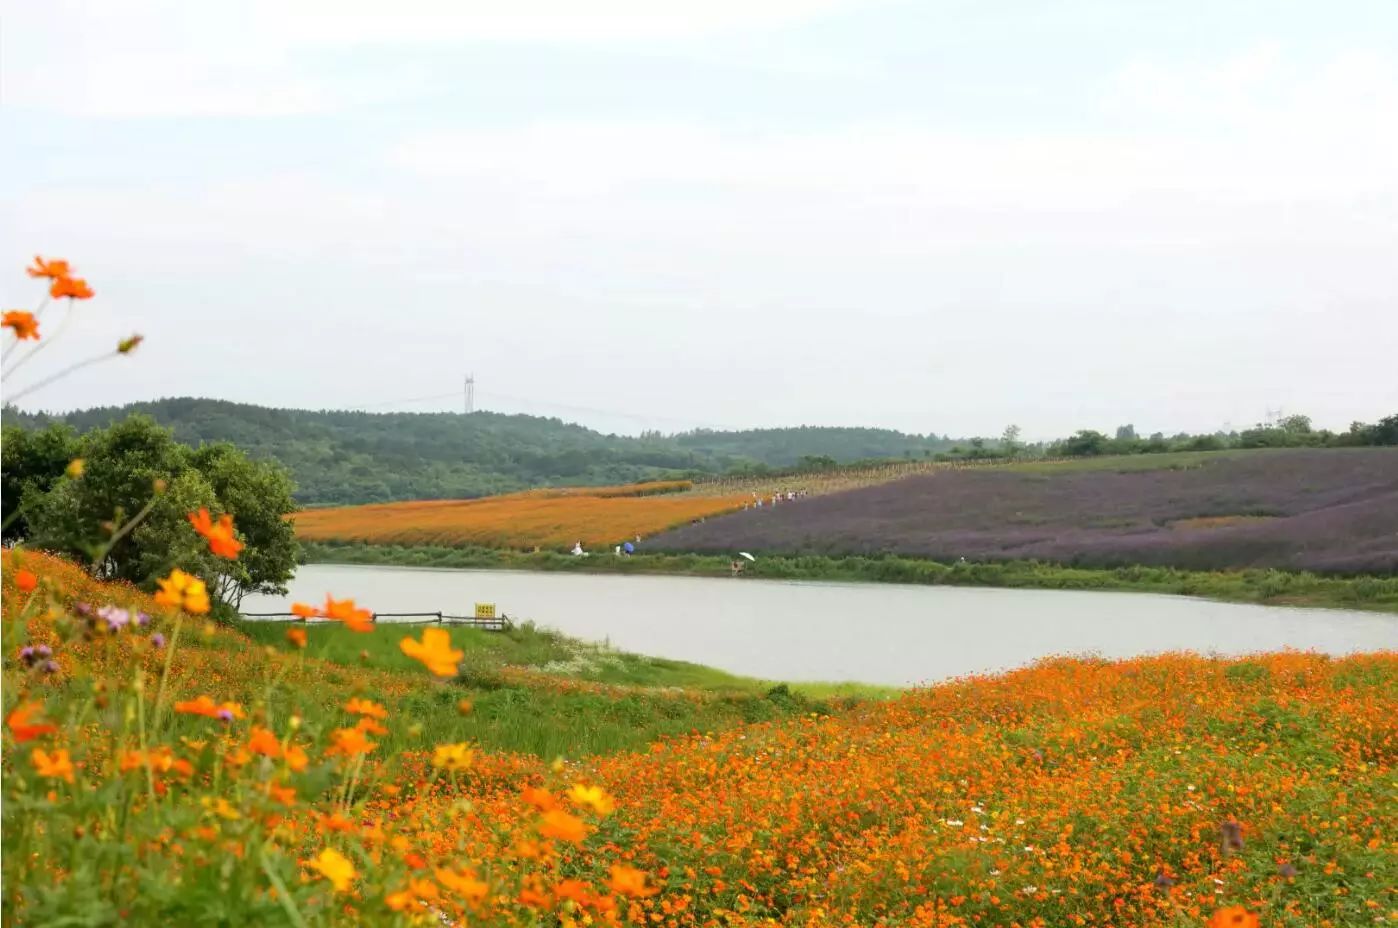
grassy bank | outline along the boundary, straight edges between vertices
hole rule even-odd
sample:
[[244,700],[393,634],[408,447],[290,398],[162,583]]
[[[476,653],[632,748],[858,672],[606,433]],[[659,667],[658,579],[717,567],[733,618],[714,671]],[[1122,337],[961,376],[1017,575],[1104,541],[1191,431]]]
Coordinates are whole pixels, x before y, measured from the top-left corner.
[[[783,684],[732,675],[704,665],[626,653],[523,623],[504,633],[448,627],[453,647],[465,652],[452,686],[420,689],[404,696],[395,708],[419,721],[424,739],[465,738],[486,748],[534,754],[544,758],[585,756],[644,748],[659,738],[717,731],[745,723],[840,711],[865,698],[881,698],[898,692],[891,688],[821,684]],[[350,678],[359,668],[416,676],[420,665],[403,654],[398,643],[404,635],[420,635],[420,626],[380,625],[368,633],[357,633],[333,623],[298,625],[308,633],[307,657],[319,660],[327,676]],[[287,623],[241,622],[237,630],[254,642],[272,646],[284,644]],[[469,700],[472,711],[456,719],[460,699]],[[434,730],[445,721],[451,731]]]
[[[744,577],[1063,590],[1137,592],[1196,596],[1234,602],[1340,608],[1398,612],[1398,578],[1367,576],[1342,577],[1272,570],[1191,571],[1160,567],[1084,568],[1025,561],[947,564],[908,557],[878,557],[772,556],[747,565]],[[488,569],[523,569],[607,573],[729,576],[730,558],[695,554],[651,554],[626,557],[602,554],[581,558],[549,552],[532,553],[484,548],[344,544],[303,542],[307,562]]]

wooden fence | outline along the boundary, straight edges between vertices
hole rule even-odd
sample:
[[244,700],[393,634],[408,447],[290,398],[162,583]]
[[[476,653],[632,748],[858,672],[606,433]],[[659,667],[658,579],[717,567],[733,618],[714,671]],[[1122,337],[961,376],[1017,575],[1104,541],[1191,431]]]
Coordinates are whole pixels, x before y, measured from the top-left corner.
[[[488,631],[506,631],[514,627],[512,622],[504,613],[497,616],[464,616],[447,614],[438,612],[375,613],[370,616],[373,623],[412,625],[435,624],[466,626]],[[301,616],[287,612],[270,613],[241,613],[241,618],[252,621],[285,622],[297,622],[313,625],[334,622],[328,619],[316,619],[308,620]]]

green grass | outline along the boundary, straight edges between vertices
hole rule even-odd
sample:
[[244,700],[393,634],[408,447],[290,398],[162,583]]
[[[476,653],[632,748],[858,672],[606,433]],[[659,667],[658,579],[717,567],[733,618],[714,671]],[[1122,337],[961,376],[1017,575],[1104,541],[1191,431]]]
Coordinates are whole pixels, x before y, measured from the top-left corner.
[[[748,566],[743,578],[836,581],[1063,590],[1133,592],[1195,596],[1234,602],[1398,612],[1398,577],[1362,576],[1329,576],[1278,570],[1193,571],[1164,567],[1131,566],[1111,568],[1087,568],[1028,561],[942,563],[925,559],[893,556],[810,556],[764,556]],[[729,577],[729,557],[692,554],[650,554],[619,558],[606,553],[583,559],[551,552],[530,553],[482,548],[422,547],[302,542],[307,562],[493,569],[528,569],[563,572],[682,575]]]
[[[502,633],[447,627],[455,647],[465,651],[459,679],[433,687],[416,687],[395,704],[396,713],[407,713],[417,724],[416,733],[393,727],[386,749],[397,750],[445,741],[469,740],[488,748],[573,758],[618,751],[641,750],[660,737],[714,732],[739,724],[798,715],[841,711],[865,699],[890,697],[897,689],[856,684],[772,684],[692,663],[628,654],[525,624]],[[308,624],[308,657],[323,659],[319,682],[342,688],[354,677],[350,668],[365,667],[407,675],[414,683],[422,680],[422,667],[401,653],[399,642],[405,636],[419,637],[422,626],[384,625],[369,633],[353,633],[338,624]],[[275,646],[284,642],[288,624],[242,621],[236,627],[255,642]],[[456,703],[470,699],[473,711],[461,716]],[[510,674],[511,668],[533,672],[527,675]],[[365,693],[369,698],[382,699],[382,694]]]

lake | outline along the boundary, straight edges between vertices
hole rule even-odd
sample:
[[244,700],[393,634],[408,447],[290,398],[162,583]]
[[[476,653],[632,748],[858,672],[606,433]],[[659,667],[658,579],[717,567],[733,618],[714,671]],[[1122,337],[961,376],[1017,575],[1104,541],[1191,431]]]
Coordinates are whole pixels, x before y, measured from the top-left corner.
[[1017,667],[1049,655],[1092,654],[1113,658],[1180,650],[1230,655],[1289,648],[1338,653],[1398,648],[1398,616],[1350,611],[1256,606],[1150,594],[1049,591],[684,577],[434,569],[316,564],[301,566],[286,597],[246,596],[244,612],[285,611],[293,600],[321,604],[326,594],[354,598],[359,606],[382,612],[438,611],[470,615],[476,602],[491,602],[515,620],[529,620],[585,640],[605,641],[622,650],[701,663],[746,676],[788,681],[853,681],[901,686]]

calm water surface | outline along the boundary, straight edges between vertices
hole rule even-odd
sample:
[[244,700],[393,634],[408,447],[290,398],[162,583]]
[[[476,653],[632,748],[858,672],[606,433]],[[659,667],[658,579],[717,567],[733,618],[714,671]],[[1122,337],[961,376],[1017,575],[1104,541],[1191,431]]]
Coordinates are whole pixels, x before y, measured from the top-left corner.
[[305,565],[297,572],[287,597],[246,597],[243,607],[246,612],[285,611],[291,601],[322,602],[326,593],[355,598],[360,606],[382,612],[439,611],[470,615],[475,602],[491,602],[515,619],[528,619],[578,638],[603,641],[627,651],[697,662],[758,678],[797,681],[829,680],[904,685],[1020,666],[1047,655],[1090,653],[1112,658],[1179,650],[1229,655],[1292,648],[1338,653],[1398,648],[1398,616],[1343,611],[1253,606],[1148,594],[1042,591],[682,577],[555,574],[521,571],[448,570],[348,565]]

